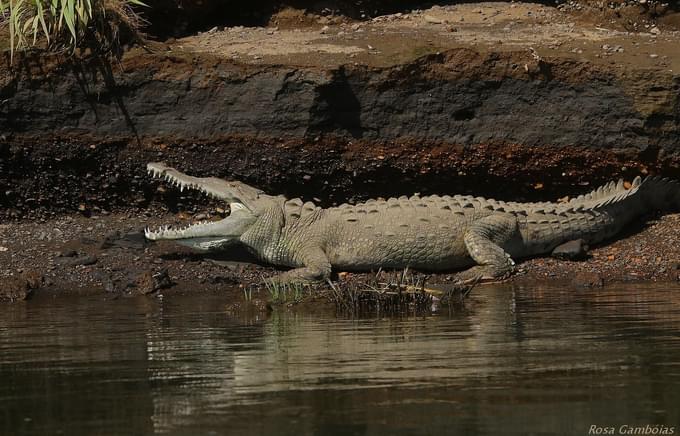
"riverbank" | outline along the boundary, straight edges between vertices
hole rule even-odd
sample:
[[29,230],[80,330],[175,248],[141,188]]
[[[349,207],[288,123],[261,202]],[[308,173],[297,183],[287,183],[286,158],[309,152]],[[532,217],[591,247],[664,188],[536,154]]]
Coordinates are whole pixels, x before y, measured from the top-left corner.
[[[164,244],[148,245],[141,236],[140,228],[223,213],[222,206],[151,183],[143,170],[147,162],[162,161],[194,175],[240,180],[273,193],[310,200],[324,207],[371,198],[421,194],[467,194],[517,201],[547,201],[585,192],[609,180],[651,174],[680,178],[680,34],[679,13],[654,1],[601,8],[594,2],[572,2],[555,7],[534,3],[489,2],[457,4],[345,14],[331,10],[280,8],[247,25],[211,26],[198,33],[185,32],[127,51],[115,66],[85,53],[73,58],[31,53],[0,65],[0,270],[6,299],[23,299],[34,287],[62,292],[107,292],[109,296],[199,290],[235,293],[275,272],[271,269],[204,258]],[[522,263],[514,280],[566,280],[588,285],[633,280],[675,280],[679,254],[673,243],[680,227],[677,216],[669,215],[609,246],[593,249],[591,258],[580,263],[539,258]],[[431,276],[431,282],[447,282],[451,275]],[[360,275],[342,276],[354,280],[368,279]]]
[[[265,300],[271,298],[262,281],[280,272],[273,268],[248,262],[247,253],[235,252],[217,256],[197,254],[170,242],[150,243],[143,238],[143,227],[185,223],[192,219],[185,214],[137,214],[129,213],[85,216],[73,215],[51,220],[5,224],[0,225],[0,274],[3,279],[0,289],[0,300],[19,300],[27,298],[33,290],[61,295],[74,294],[102,294],[112,298],[135,295],[222,293],[234,302],[244,302],[249,289],[259,299]],[[652,217],[646,225],[635,228],[610,244],[594,248],[584,261],[571,261],[548,258],[538,258],[519,262],[517,273],[510,280],[523,283],[560,282],[574,286],[600,286],[623,282],[658,281],[677,281],[680,277],[680,247],[677,243],[677,236],[680,232],[680,215],[674,214],[661,217]],[[454,277],[453,273],[424,275],[428,287],[446,289]],[[336,280],[370,283],[373,274],[347,274],[340,272]],[[197,213],[199,219],[212,212],[207,210]]]

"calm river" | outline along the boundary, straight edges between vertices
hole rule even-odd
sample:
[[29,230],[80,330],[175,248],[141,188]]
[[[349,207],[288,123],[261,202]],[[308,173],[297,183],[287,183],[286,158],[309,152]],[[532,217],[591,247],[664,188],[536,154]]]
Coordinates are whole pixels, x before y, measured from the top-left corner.
[[589,435],[594,425],[601,431],[642,426],[680,433],[680,285],[623,285],[593,290],[504,286],[478,287],[464,308],[419,317],[381,318],[369,316],[357,319],[280,310],[259,319],[227,315],[225,300],[217,296],[175,297],[162,299],[44,298],[0,307],[0,433],[7,435],[139,435],[152,433],[186,435],[254,434],[285,435],[441,434],[482,435],[530,434]]

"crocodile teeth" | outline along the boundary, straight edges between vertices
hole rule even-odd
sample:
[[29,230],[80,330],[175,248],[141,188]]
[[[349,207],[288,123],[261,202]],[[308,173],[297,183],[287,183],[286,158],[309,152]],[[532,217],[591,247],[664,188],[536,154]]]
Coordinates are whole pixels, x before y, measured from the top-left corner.
[[199,184],[191,183],[186,182],[179,179],[170,174],[165,173],[155,168],[148,168],[147,173],[155,179],[161,179],[168,183],[174,187],[179,188],[180,192],[184,192],[184,190],[195,190],[199,191],[205,195],[212,198],[216,198],[215,194],[209,191],[205,188]]
[[145,228],[144,232],[146,239],[150,240],[169,239],[188,237],[193,237],[196,235],[191,233],[191,229],[199,228],[203,226],[207,226],[213,224],[213,222],[208,220],[204,220],[199,222],[194,223],[178,228],[172,230],[170,226],[166,225],[160,227],[156,230],[151,230],[149,227]]
[[162,174],[162,172],[154,168],[151,168],[147,170],[148,174],[149,174],[154,178],[160,178]]

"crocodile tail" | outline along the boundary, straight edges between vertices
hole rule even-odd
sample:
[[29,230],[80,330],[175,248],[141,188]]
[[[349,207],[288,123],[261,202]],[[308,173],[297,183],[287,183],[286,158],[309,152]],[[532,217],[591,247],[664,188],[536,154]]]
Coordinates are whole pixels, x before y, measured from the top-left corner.
[[649,210],[672,211],[680,211],[680,183],[675,180],[663,177],[655,176],[648,176],[640,183],[639,190],[641,195],[641,199]]

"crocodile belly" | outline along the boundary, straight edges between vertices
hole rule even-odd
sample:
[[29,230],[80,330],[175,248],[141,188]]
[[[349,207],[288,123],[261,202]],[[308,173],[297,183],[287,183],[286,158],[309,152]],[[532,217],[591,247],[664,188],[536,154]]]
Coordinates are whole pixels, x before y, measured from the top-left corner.
[[417,234],[413,235],[388,232],[386,236],[372,237],[360,234],[350,235],[345,239],[339,241],[326,251],[332,266],[337,269],[352,271],[369,271],[381,268],[411,268],[432,271],[453,270],[473,265],[473,261],[468,255],[462,240],[446,235],[437,235]]

